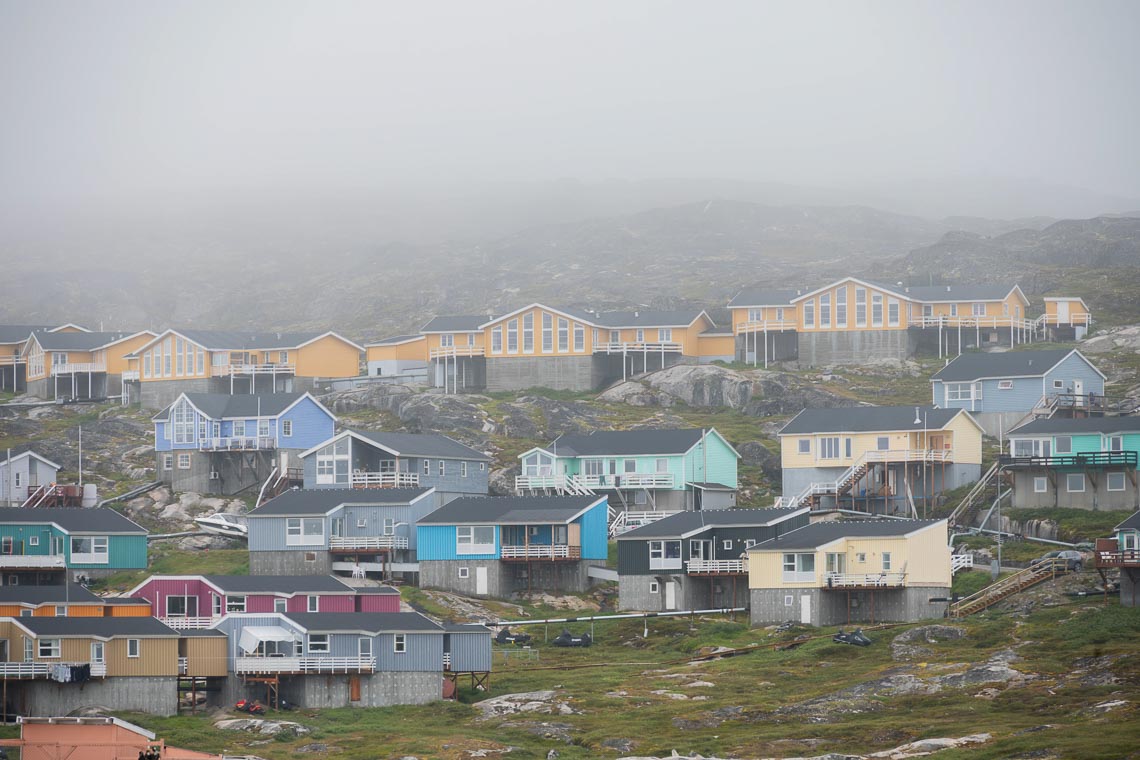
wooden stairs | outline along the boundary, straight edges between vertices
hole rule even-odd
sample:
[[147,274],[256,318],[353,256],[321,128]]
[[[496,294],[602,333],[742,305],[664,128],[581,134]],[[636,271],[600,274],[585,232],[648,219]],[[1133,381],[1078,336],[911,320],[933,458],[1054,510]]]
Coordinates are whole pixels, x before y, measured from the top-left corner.
[[989,500],[990,486],[997,488],[1000,484],[999,477],[1000,462],[995,462],[991,467],[974,485],[948,518],[949,527],[970,527],[971,522],[980,507]]
[[948,610],[948,617],[959,618],[982,611],[1002,600],[1045,581],[1053,579],[1066,572],[1067,560],[1055,558],[1042,562],[1001,579],[978,592],[951,604]]

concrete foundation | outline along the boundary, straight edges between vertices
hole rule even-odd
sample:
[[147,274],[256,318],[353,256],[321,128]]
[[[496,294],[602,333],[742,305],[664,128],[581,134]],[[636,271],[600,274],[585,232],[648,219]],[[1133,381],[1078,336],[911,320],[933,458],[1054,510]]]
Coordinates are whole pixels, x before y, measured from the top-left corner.
[[[9,683],[9,698],[15,708],[24,715],[39,715],[44,716],[65,715],[84,707],[104,706],[114,712],[139,712],[163,716],[176,715],[178,706],[177,678],[172,677],[116,677],[92,680],[81,684],[44,681]],[[13,698],[12,693],[15,689],[19,693]]]
[[[747,576],[695,576],[659,574],[655,575],[624,575],[619,577],[619,591],[618,608],[623,611],[636,611],[657,612],[670,610],[703,609],[713,609],[749,606],[749,592]],[[667,585],[674,582],[674,604],[670,606]],[[733,581],[735,577],[735,596]]]
[[[424,704],[442,699],[443,679],[440,672],[420,672],[391,671],[362,675],[309,675],[283,677],[279,694],[301,708],[382,707],[397,705]],[[354,679],[357,683],[360,698],[357,702],[351,699]]]
[[850,591],[816,588],[750,589],[750,621],[753,626],[773,624],[791,620],[816,626],[825,626],[890,622],[912,622],[927,619],[944,617],[947,606],[946,602],[931,602],[931,598],[949,598],[950,587],[910,587],[905,588]]
[[1132,568],[1122,568],[1120,572],[1120,605],[1126,607],[1133,607],[1140,606],[1140,569]]
[[884,359],[904,360],[914,355],[916,347],[908,330],[900,329],[878,329],[874,330],[807,332],[798,334],[798,350],[797,365],[801,367],[817,367],[833,365],[857,365]]
[[[1084,472],[1084,491],[1068,492],[1067,474],[1080,474],[1079,470],[1065,470],[1051,471],[1043,470],[1014,470],[1013,475],[1012,507],[1017,508],[1059,508],[1082,509],[1094,511],[1107,510],[1140,510],[1140,483],[1133,481],[1134,472],[1126,472],[1123,480],[1124,490],[1110,492],[1107,487],[1107,471],[1089,470]],[[1037,492],[1035,488],[1037,478],[1044,478],[1045,491]]]
[[786,361],[794,361],[798,358],[799,348],[798,334],[794,331],[740,334],[736,336],[736,360],[762,367],[767,359],[768,363]]
[[[420,561],[420,585],[425,588],[434,588],[472,597],[495,598],[507,598],[515,592],[563,592],[580,593],[588,590],[594,581],[588,575],[588,567],[592,565],[604,566],[604,560],[571,562],[534,561],[529,563],[506,563],[499,560],[436,560],[432,561]],[[480,569],[486,569],[486,592],[479,593]],[[462,568],[466,568],[466,577],[460,577]]]
[[[207,452],[189,451],[157,452],[156,457],[156,471],[158,479],[169,485],[174,492],[193,492],[212,495],[233,495],[246,489],[260,486],[269,475],[274,465],[274,451],[227,451]],[[189,454],[190,468],[179,468],[179,454]],[[171,455],[171,467],[165,467],[165,457]],[[210,477],[215,472],[218,477]]]
[[558,390],[587,391],[601,387],[605,377],[605,363],[602,356],[534,356],[490,357],[486,359],[486,391],[512,391],[538,387],[544,387]]
[[283,550],[275,551],[251,551],[249,555],[250,575],[328,575],[332,573],[331,565],[332,557],[328,551],[319,548],[308,551]]

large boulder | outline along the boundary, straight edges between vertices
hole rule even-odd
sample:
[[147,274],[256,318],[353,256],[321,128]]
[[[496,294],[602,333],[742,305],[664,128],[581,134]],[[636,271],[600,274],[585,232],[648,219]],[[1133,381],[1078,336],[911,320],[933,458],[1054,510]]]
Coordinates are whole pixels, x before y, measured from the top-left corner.
[[781,474],[781,458],[779,453],[773,451],[758,441],[748,441],[736,446],[738,452],[741,456],[741,463],[746,466],[759,467],[770,480],[779,481]]
[[643,380],[651,389],[665,393],[693,407],[725,407],[743,410],[752,397],[752,381],[741,373],[714,365],[678,365],[646,376]]
[[1131,325],[1113,329],[1084,341],[1081,345],[1081,351],[1085,353],[1104,353],[1117,350],[1140,351],[1140,325]]

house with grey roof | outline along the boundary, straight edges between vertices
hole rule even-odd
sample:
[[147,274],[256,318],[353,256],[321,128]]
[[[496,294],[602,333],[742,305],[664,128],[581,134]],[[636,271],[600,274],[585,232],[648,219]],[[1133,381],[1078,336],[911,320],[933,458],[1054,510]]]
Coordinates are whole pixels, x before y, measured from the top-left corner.
[[23,348],[31,334],[38,331],[45,332],[54,329],[49,325],[0,325],[0,392],[22,392],[26,390],[26,359],[22,356]]
[[123,377],[127,370],[127,355],[154,336],[151,331],[127,332],[92,332],[71,325],[59,329],[33,332],[27,339],[22,349],[22,357],[26,366],[27,393],[45,399],[101,399],[119,396],[122,392]]
[[416,527],[420,581],[422,587],[438,588],[469,596],[506,598],[512,594],[551,591],[582,592],[591,584],[590,567],[606,565],[607,551],[607,496],[576,495],[558,496],[463,497],[454,500],[418,520]]
[[251,573],[255,575],[328,575],[334,573],[382,578],[407,577],[417,572],[417,522],[438,507],[433,488],[343,488],[290,489],[271,499],[247,515]]
[[931,377],[933,404],[944,408],[967,409],[990,435],[997,436],[1021,422],[1030,414],[1071,416],[1103,413],[1106,376],[1075,348],[1001,352],[968,352],[956,357]]
[[37,453],[28,444],[1,451],[4,458],[0,463],[0,506],[18,507],[22,505],[42,486],[49,486],[56,483],[61,466]]
[[879,520],[837,520],[812,523],[756,544],[747,550],[750,619],[753,625],[767,625],[791,620],[815,626],[908,622],[944,616],[952,580],[952,571],[947,520],[883,519]]
[[796,508],[768,509],[732,509],[677,513],[617,536],[619,608],[623,610],[653,611],[747,607],[748,597],[746,550],[757,544],[807,525],[810,511],[807,506]]
[[844,510],[911,517],[940,503],[942,493],[978,480],[981,475],[983,430],[966,410],[908,406],[878,407],[854,407],[802,410],[779,431],[782,472],[782,495],[776,505],[794,507],[810,504],[817,511]]
[[424,336],[420,334],[390,336],[370,343],[365,343],[366,361],[366,370],[369,377],[397,383],[411,383],[428,384],[428,362],[423,350]]
[[0,577],[5,585],[57,584],[69,580],[104,577],[120,570],[146,569],[147,565],[147,530],[110,508],[82,508],[40,507],[33,509],[3,506],[0,510]]
[[611,496],[610,505],[621,522],[612,530],[615,534],[626,528],[683,510],[725,509],[735,506],[739,453],[714,429],[652,429],[608,431],[563,435],[545,446],[533,448],[520,454],[521,468],[515,484],[517,493],[586,494],[604,492]]
[[230,495],[264,484],[267,488],[301,483],[301,452],[333,435],[337,418],[309,393],[267,393],[233,395],[217,393],[183,393],[178,395],[174,402],[153,417],[157,476],[175,491],[222,495]]

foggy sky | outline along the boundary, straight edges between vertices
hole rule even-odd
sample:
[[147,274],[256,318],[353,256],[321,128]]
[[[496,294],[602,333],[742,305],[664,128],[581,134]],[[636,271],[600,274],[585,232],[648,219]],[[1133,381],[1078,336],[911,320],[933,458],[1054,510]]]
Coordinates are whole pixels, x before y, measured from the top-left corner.
[[313,2],[0,0],[0,203],[8,217],[56,218],[81,209],[127,206],[139,209],[187,198],[212,202],[280,192],[295,196],[531,180],[681,177],[714,177],[826,187],[852,187],[973,178],[1018,178],[1140,199],[1140,150],[1135,142],[1140,113],[1140,2],[767,3],[755,2]]

